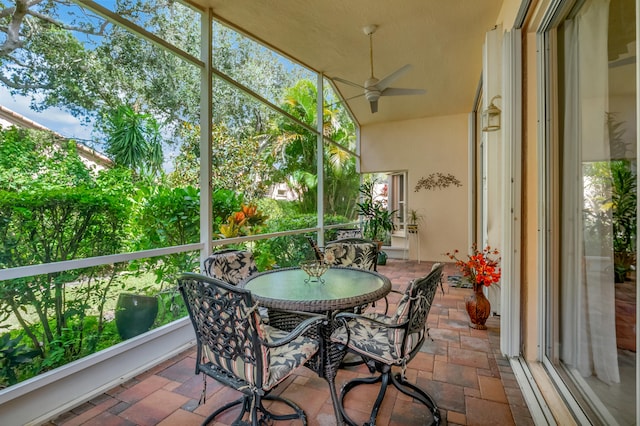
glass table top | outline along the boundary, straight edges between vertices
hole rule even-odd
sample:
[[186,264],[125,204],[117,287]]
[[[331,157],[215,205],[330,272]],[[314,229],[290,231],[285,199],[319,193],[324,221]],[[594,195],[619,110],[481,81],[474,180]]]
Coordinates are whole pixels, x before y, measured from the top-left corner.
[[380,299],[386,295],[391,289],[391,284],[388,278],[373,271],[351,268],[331,267],[322,276],[323,282],[309,280],[307,274],[299,268],[285,268],[264,272],[250,277],[240,285],[251,291],[255,299],[262,305],[269,307],[285,309],[295,309],[316,312],[326,310],[349,308]]

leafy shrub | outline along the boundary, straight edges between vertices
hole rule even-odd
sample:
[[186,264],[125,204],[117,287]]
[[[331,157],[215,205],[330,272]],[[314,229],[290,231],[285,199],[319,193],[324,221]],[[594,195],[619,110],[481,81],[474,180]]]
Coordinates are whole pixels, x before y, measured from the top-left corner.
[[[97,256],[120,252],[125,235],[121,226],[128,214],[128,205],[124,197],[115,197],[98,189],[85,187],[42,189],[31,191],[27,190],[16,192],[0,191],[0,209],[2,216],[0,223],[0,267],[6,268]],[[14,314],[23,326],[24,331],[31,340],[33,347],[41,350],[44,356],[49,349],[49,345],[62,337],[70,318],[75,317],[81,321],[85,318],[87,310],[104,304],[108,296],[107,291],[117,270],[110,265],[97,268],[82,269],[41,275],[28,278],[4,281],[0,289],[0,312]],[[65,294],[67,283],[76,282],[75,287],[84,288],[86,298],[67,299]],[[41,335],[33,331],[32,324],[23,314],[30,305],[42,325]],[[73,341],[70,353],[81,352],[83,343],[81,339]]]
[[[304,234],[281,236],[265,240],[256,241],[254,252],[256,256],[256,262],[260,270],[269,269],[274,266],[283,267],[297,266],[301,261],[313,259],[315,255],[306,237],[315,237],[315,233],[306,233]],[[267,223],[267,228],[264,232],[271,233],[283,231],[299,229],[312,228],[317,226],[317,216],[314,214],[297,214],[284,216],[274,219],[270,219]],[[327,216],[324,223],[328,225],[347,222],[346,218],[339,216]]]
[[21,334],[12,339],[10,333],[5,333],[0,338],[0,388],[12,385],[18,382],[19,370],[26,365],[30,364],[40,353],[40,351],[31,349],[20,343],[25,334]]

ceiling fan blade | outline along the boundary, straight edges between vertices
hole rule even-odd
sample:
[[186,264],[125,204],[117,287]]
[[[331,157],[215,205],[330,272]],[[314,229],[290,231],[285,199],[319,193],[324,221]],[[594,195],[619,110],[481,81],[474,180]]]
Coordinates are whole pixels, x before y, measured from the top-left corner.
[[343,100],[346,102],[351,100],[354,99],[365,96],[365,93],[362,93],[345,99]]
[[371,113],[376,113],[378,110],[378,100],[375,100],[370,102]]
[[426,90],[422,89],[395,88],[388,88],[381,92],[381,96],[391,96],[412,95],[422,95],[426,93]]
[[385,90],[391,83],[403,75],[412,68],[412,64],[407,64],[381,80],[376,84],[377,88],[381,91]]
[[365,96],[365,95],[366,94],[362,93],[357,95],[332,103],[334,104],[327,105],[327,107],[331,108],[339,104],[346,104],[347,102],[357,98]]
[[344,79],[338,77],[334,77],[333,80],[339,82],[352,86],[357,88],[364,89],[364,87],[360,85]]

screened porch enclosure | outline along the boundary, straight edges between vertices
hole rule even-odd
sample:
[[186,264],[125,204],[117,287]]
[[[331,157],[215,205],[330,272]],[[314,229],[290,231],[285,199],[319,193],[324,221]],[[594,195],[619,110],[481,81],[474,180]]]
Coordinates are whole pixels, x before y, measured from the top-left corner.
[[[442,260],[443,251],[469,246],[467,188],[473,171],[466,168],[468,115],[480,71],[481,36],[463,48],[479,67],[458,67],[474,77],[457,79],[468,95],[423,119],[391,99],[383,99],[377,116],[352,113],[361,106],[346,102],[330,76],[300,64],[264,42],[191,2],[147,1],[125,9],[119,2],[51,2],[51,8],[38,10],[61,24],[52,27],[31,14],[32,42],[12,52],[13,63],[2,70],[26,88],[39,78],[33,107],[47,111],[70,112],[84,132],[75,134],[44,119],[42,124],[58,134],[1,126],[0,150],[2,231],[4,248],[0,261],[0,317],[31,362],[14,364],[0,391],[0,417],[15,424],[43,422],[193,346],[193,335],[174,287],[179,272],[198,271],[210,252],[232,247],[252,250],[260,270],[296,265],[314,256],[307,237],[321,245],[336,238],[340,229],[361,227],[357,205],[363,174],[381,177],[379,188],[395,228],[383,236],[391,257]],[[159,310],[148,332],[124,339],[116,326],[117,300],[122,293],[157,297]],[[435,171],[450,172],[464,185],[442,191],[417,191],[417,183]],[[468,26],[481,35],[494,23],[501,1],[490,0]],[[104,169],[80,161],[77,153],[86,149],[107,155],[113,164]],[[374,125],[363,129],[362,123],[383,115],[383,120],[409,121],[376,135]],[[424,222],[416,235],[406,232],[410,209],[422,210]],[[14,89],[10,97],[23,100],[27,89]],[[56,52],[73,52],[73,59],[59,58]],[[362,145],[362,132],[367,132],[368,147]],[[423,101],[407,98],[408,106]],[[383,31],[377,45],[384,49]]]
[[[26,87],[32,82],[25,68],[43,66],[31,56],[41,49],[74,51],[74,60],[65,69],[53,55],[42,54],[41,62],[54,70],[38,91],[42,108],[66,109],[79,117],[90,137],[77,138],[51,123],[50,131],[19,128],[12,123],[2,125],[3,254],[0,273],[3,334],[29,362],[16,361],[3,369],[0,403],[3,419],[15,419],[16,424],[40,419],[77,401],[192,345],[192,331],[185,327],[185,311],[176,291],[176,276],[183,271],[199,271],[202,259],[215,249],[242,248],[253,250],[261,270],[295,265],[314,256],[306,237],[336,239],[336,228],[355,224],[359,183],[356,125],[323,75],[318,75],[184,3],[147,2],[137,9],[114,9],[89,1],[38,10],[63,23],[59,33],[43,24],[32,36],[32,44],[13,51],[14,67],[2,69]],[[118,302],[125,294],[156,297],[158,309],[146,335],[123,334],[118,321],[123,309]],[[78,157],[81,149],[109,156],[106,168]],[[49,386],[61,386],[60,379],[74,389],[59,400]],[[28,401],[42,399],[42,411],[29,417]],[[92,369],[92,380],[83,380],[86,369]],[[31,24],[41,23],[36,16],[28,18]]]

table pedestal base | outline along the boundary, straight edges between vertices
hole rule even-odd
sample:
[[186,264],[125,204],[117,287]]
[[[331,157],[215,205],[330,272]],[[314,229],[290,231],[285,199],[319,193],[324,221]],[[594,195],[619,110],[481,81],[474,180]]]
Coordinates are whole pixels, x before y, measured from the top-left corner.
[[326,333],[324,337],[324,342],[330,342],[324,345],[322,357],[324,357],[321,368],[322,374],[319,375],[324,378],[328,383],[335,414],[337,425],[341,426],[345,424],[342,414],[342,409],[339,402],[335,386],[335,380],[338,370],[347,351],[347,347],[343,345],[332,344],[330,340],[331,333],[333,332],[334,327],[330,326],[324,328],[323,333]]
[[[331,343],[331,335],[336,326],[333,320],[329,320],[326,325],[321,326],[320,336],[308,336],[317,339],[320,343],[320,349],[317,355],[307,362],[306,366],[327,381],[329,388],[336,419],[336,425],[341,426],[345,425],[335,385],[335,380],[339,368],[346,354],[347,350],[346,346]],[[305,318],[301,315],[291,312],[269,309],[269,324],[274,327],[281,329],[285,331],[290,331]],[[332,313],[327,313],[328,318],[332,318]]]

